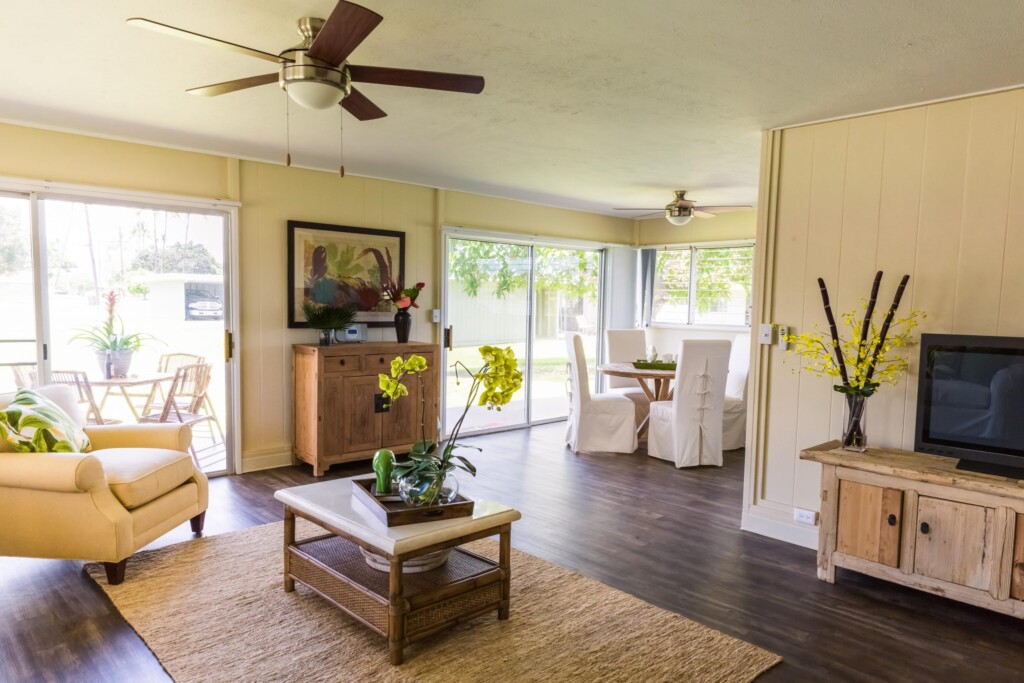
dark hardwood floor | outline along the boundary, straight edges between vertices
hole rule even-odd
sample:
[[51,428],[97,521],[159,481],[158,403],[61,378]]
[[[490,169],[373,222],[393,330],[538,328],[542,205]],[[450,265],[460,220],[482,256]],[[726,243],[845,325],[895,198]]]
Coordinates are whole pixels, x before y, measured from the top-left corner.
[[[784,662],[758,681],[1024,681],[1024,625],[1021,621],[840,570],[836,586],[816,580],[814,552],[739,530],[743,463],[742,452],[727,453],[725,467],[683,470],[645,456],[573,455],[562,447],[563,424],[469,439],[486,450],[471,457],[481,473],[478,478],[461,477],[463,493],[513,504],[524,516],[513,528],[513,546],[784,656]],[[0,681],[138,681],[167,679],[158,662],[76,562],[0,559]],[[213,479],[205,532],[214,534],[279,520],[282,507],[271,497],[276,489],[313,481],[309,468],[303,466]],[[190,539],[187,523],[159,541],[158,546]],[[367,464],[331,469],[330,478],[368,472]],[[130,559],[126,580],[133,578]]]

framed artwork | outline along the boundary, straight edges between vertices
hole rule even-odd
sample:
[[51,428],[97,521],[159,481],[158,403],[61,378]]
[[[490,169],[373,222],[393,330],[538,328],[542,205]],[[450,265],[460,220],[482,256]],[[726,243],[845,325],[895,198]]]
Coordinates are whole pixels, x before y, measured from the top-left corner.
[[390,256],[396,267],[395,280],[404,280],[405,246],[405,233],[401,232],[289,220],[287,224],[288,238],[288,328],[307,328],[301,308],[304,301],[310,300],[318,304],[342,305],[355,303],[360,311],[357,321],[373,327],[393,326],[393,312],[390,302],[382,299],[380,276],[377,254]]

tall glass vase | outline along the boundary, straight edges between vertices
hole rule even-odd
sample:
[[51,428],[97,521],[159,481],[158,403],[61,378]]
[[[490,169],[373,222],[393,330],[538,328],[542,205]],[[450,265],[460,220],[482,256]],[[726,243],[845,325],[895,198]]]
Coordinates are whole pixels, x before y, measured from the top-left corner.
[[844,403],[844,414],[842,442],[842,449],[862,453],[867,450],[866,430],[865,426],[867,397],[856,395],[846,395]]

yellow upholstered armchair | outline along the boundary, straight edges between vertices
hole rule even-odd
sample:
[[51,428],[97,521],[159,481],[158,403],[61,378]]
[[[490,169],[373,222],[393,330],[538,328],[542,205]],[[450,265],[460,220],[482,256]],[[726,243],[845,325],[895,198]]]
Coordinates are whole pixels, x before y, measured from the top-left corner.
[[[11,556],[103,561],[110,584],[123,582],[128,556],[187,520],[196,534],[201,534],[208,502],[207,478],[194,464],[188,450],[192,438],[189,426],[170,424],[146,425],[90,425],[83,427],[92,444],[89,453],[15,453],[6,441],[0,441],[0,555]],[[81,426],[85,419],[70,386],[52,385],[34,390],[53,401]],[[6,408],[15,394],[0,394],[0,409]]]

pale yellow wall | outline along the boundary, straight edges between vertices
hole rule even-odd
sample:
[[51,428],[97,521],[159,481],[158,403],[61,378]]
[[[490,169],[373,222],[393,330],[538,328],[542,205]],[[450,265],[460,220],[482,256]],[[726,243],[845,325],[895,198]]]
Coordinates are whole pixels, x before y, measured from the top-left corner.
[[[0,176],[209,198],[239,200],[241,323],[240,336],[243,470],[288,463],[291,438],[291,343],[315,341],[315,334],[308,330],[289,330],[286,326],[286,223],[288,219],[404,231],[406,235],[406,280],[428,283],[414,320],[413,339],[434,341],[437,326],[430,322],[428,310],[439,306],[440,225],[449,225],[619,243],[633,242],[633,221],[407,184],[320,172],[10,125],[0,124]],[[393,339],[393,330],[372,330],[374,338]]]
[[[900,311],[923,310],[928,316],[921,331],[1024,336],[1024,110],[1024,89],[781,131],[776,202],[766,208],[763,243],[774,238],[763,318],[805,331],[826,325],[815,277],[824,277],[832,295],[833,307],[841,311],[857,307],[868,294],[876,269],[885,271],[880,300],[890,302],[898,280],[906,272],[912,277]],[[766,422],[754,435],[755,461],[749,473],[748,513],[782,521],[791,520],[792,506],[818,510],[819,466],[797,459],[798,450],[839,436],[843,407],[829,380],[792,372],[795,363],[775,348],[765,354],[763,382],[753,390],[766,392],[758,417]],[[868,435],[873,444],[912,449],[917,385],[917,349],[910,352],[911,376],[895,388],[886,386],[869,402]]]
[[684,226],[673,225],[663,218],[639,221],[638,245],[654,245],[725,241],[754,239],[756,232],[756,210],[724,213],[708,219],[694,218]]
[[39,180],[217,199],[237,199],[233,174],[238,161],[223,157],[116,141],[0,123],[0,175]]

